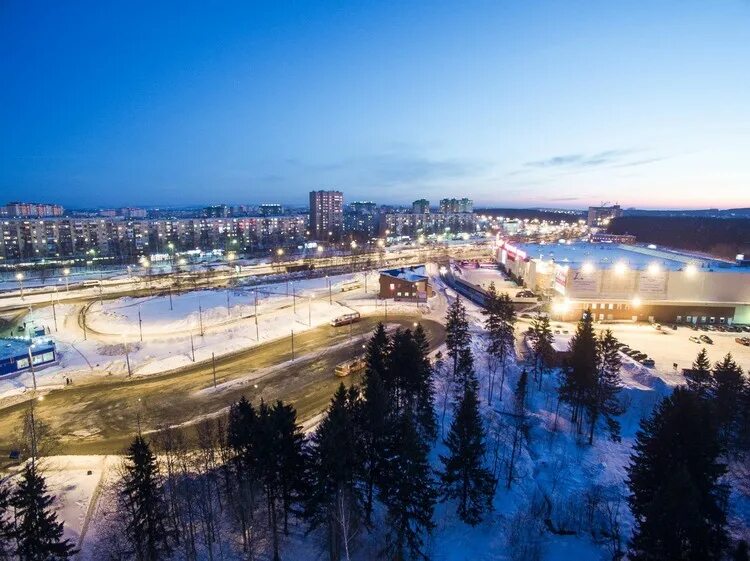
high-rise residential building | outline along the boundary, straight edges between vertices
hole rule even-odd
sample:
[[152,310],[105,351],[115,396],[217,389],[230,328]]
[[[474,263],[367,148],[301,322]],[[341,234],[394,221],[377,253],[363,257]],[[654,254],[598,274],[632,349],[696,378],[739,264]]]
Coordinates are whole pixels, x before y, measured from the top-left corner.
[[467,213],[473,212],[473,201],[467,198],[456,199],[454,198],[446,198],[440,200],[440,212],[444,214]]
[[350,203],[344,214],[344,228],[347,233],[355,233],[363,235],[367,237],[372,237],[377,234],[379,222],[378,205],[370,201],[357,201]]
[[340,191],[330,191],[320,190],[310,192],[310,210],[309,208],[310,236],[314,239],[327,239],[340,236],[343,230],[343,193]]
[[424,199],[420,199],[412,202],[412,212],[416,214],[428,214],[430,211],[430,204],[428,200]]
[[130,207],[120,209],[120,215],[125,218],[131,218],[129,219],[138,218],[146,218],[148,214],[146,210],[147,209]]
[[47,217],[62,216],[64,211],[63,207],[59,205],[46,203],[20,202],[9,202],[4,207],[0,207],[0,214],[11,218],[32,217]]
[[599,227],[608,225],[611,220],[622,215],[622,211],[620,205],[609,206],[589,207],[588,210],[587,223],[589,227]]
[[261,216],[281,216],[283,213],[283,209],[281,204],[275,203],[264,203],[259,205],[259,212]]
[[203,216],[207,218],[226,218],[231,215],[231,211],[230,207],[224,204],[214,205],[203,208]]

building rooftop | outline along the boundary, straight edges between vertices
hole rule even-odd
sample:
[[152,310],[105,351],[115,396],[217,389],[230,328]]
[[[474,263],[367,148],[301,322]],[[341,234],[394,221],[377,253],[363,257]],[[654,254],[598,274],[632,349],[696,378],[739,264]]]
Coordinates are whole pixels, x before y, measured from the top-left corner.
[[424,267],[420,267],[416,268],[401,268],[381,271],[382,274],[410,282],[416,282],[424,280],[428,278],[424,273]]
[[[0,338],[0,360],[6,360],[27,355],[30,343],[28,339],[8,338]],[[39,352],[55,349],[54,343],[45,339],[31,342],[32,350],[35,354]]]
[[679,271],[688,266],[711,271],[744,272],[750,273],[750,267],[740,267],[736,263],[689,252],[644,245],[626,245],[607,243],[574,242],[574,243],[536,244],[518,244],[518,248],[524,251],[529,259],[540,259],[546,261],[553,261],[558,264],[566,264],[576,269],[588,262],[598,268],[608,268],[623,262],[629,269],[644,270],[655,264],[666,270]]

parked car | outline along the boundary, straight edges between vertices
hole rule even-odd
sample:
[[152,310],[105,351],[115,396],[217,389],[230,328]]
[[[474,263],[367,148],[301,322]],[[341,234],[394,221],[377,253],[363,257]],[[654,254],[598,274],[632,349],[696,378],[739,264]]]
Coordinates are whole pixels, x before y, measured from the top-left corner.
[[745,346],[750,346],[750,337],[737,337],[739,338],[735,338],[735,342]]
[[644,353],[638,353],[631,358],[633,358],[637,361],[641,361],[649,357]]
[[701,341],[707,344],[713,344],[713,341],[709,336],[705,335],[701,335],[700,338]]
[[655,361],[651,358],[645,358],[640,361],[642,365],[651,368],[655,366]]
[[699,336],[690,336],[689,339],[692,342],[697,343],[701,343],[701,340]]

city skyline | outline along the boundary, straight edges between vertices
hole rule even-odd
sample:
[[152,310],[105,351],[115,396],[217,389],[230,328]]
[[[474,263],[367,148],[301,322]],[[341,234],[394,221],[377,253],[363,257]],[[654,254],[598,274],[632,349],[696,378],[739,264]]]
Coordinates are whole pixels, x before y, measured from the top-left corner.
[[294,10],[278,4],[233,5],[210,13],[188,4],[177,14],[162,6],[103,7],[95,3],[38,7],[31,3],[6,4],[0,14],[0,71],[10,78],[0,94],[0,195],[6,200],[45,200],[71,207],[176,206],[268,200],[303,206],[310,189],[340,189],[348,199],[405,205],[420,197],[436,200],[459,192],[472,196],[477,206],[581,208],[606,202],[642,208],[727,208],[748,206],[750,116],[746,104],[749,6],[746,2],[668,2],[629,6],[582,3],[467,4],[437,7],[391,5],[299,6]]

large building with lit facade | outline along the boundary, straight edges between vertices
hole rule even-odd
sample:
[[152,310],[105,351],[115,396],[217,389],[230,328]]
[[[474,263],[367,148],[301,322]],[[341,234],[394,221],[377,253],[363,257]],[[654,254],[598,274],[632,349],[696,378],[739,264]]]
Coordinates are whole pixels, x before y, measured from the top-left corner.
[[309,195],[309,224],[311,235],[314,239],[325,240],[338,236],[342,233],[344,224],[343,205],[343,193],[340,191],[331,191],[320,190],[316,191],[311,191]]
[[736,262],[724,261],[693,254],[648,246],[601,243],[514,244],[499,239],[496,248],[496,258],[503,268],[517,277],[530,289],[550,296],[553,317],[565,320],[578,319],[584,310],[590,309],[596,321],[627,320],[675,323],[710,324],[750,323],[750,267],[740,258]]

